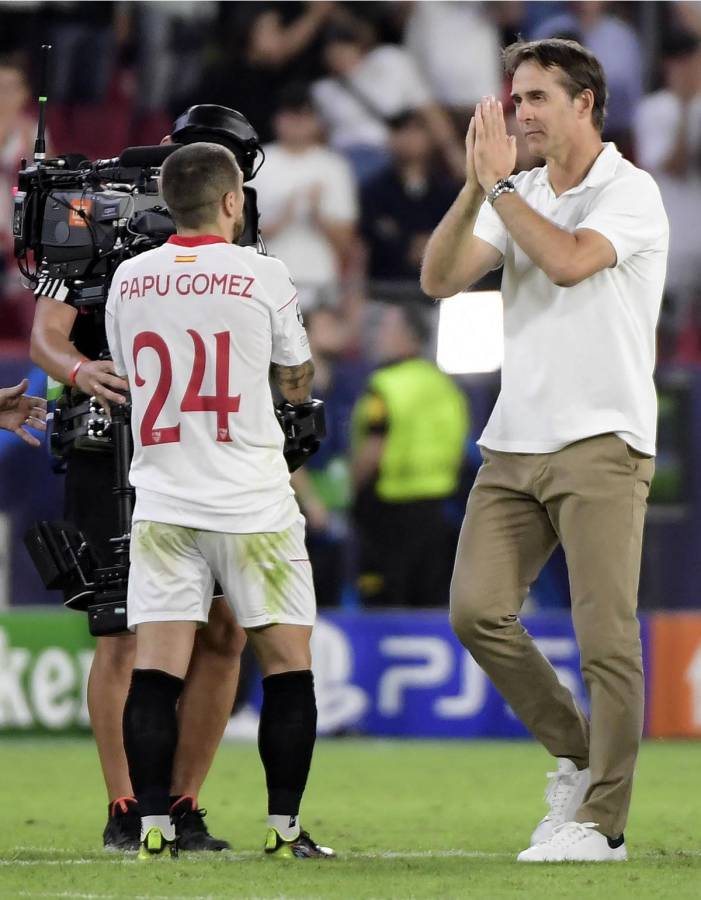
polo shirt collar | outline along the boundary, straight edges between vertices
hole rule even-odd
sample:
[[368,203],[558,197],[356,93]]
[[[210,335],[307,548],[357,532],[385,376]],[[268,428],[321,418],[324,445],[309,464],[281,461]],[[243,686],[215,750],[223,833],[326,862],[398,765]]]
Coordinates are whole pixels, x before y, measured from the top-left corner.
[[[565,192],[561,196],[569,195],[581,192],[588,188],[597,186],[611,179],[621,155],[614,142],[605,142],[601,151],[582,182]],[[549,178],[547,164],[540,170],[535,180],[536,184],[547,186],[552,190]]]

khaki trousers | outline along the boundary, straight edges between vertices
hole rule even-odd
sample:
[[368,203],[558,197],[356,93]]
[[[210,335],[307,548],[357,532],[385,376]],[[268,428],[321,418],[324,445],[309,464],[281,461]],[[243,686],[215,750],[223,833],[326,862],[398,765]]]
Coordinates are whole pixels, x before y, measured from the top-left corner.
[[[630,803],[633,774],[643,726],[644,693],[641,644],[636,609],[644,519],[654,461],[639,454],[613,433],[578,441],[552,454],[518,454],[483,450],[484,461],[471,492],[460,537],[451,587],[451,623],[458,637],[492,681],[518,717],[553,756],[570,758],[579,768],[591,767],[591,784],[575,819],[596,824],[602,833],[614,837],[623,832]],[[591,703],[591,721],[587,720],[517,617],[528,590],[559,541],[563,545],[569,573],[573,622],[581,655],[581,669]]]

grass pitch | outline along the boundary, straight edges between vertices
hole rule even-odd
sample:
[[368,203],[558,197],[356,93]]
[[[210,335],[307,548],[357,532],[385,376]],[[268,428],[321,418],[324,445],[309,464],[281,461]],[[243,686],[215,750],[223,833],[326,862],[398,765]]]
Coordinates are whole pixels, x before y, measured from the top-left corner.
[[264,784],[255,746],[223,745],[201,798],[212,833],[230,839],[235,848],[234,854],[190,855],[144,863],[99,849],[106,809],[95,751],[90,740],[4,740],[0,746],[2,813],[0,817],[0,898],[129,898],[133,900],[205,900],[212,898],[447,898],[575,900],[629,898],[701,898],[701,745],[690,743],[646,743],[641,754],[627,843],[631,861],[625,864],[548,866],[516,864],[514,855],[526,846],[531,829],[545,810],[541,800],[545,773],[552,761],[536,744],[493,742],[405,742],[345,740],[319,742],[303,810],[303,822],[317,840],[338,849],[338,860],[282,862],[263,858],[260,850],[264,837]]

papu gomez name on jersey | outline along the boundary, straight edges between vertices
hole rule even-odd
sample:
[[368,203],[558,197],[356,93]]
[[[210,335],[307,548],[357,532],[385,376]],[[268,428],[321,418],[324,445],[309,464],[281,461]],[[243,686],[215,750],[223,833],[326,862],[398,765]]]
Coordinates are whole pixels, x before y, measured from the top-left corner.
[[122,280],[119,287],[120,300],[147,299],[149,295],[165,296],[172,293],[184,296],[194,295],[199,296],[205,295],[236,296],[253,300],[251,290],[256,278],[240,274],[199,272],[195,274],[184,272],[177,275],[169,273],[159,274],[147,274]]

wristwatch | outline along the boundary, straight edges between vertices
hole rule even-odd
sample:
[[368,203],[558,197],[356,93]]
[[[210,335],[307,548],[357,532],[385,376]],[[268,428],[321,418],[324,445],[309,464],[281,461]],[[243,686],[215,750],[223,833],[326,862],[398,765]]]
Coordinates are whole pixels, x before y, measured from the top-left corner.
[[499,179],[494,185],[488,194],[486,198],[490,205],[493,205],[496,199],[503,194],[506,193],[516,192],[516,188],[513,182],[507,178],[508,179]]

